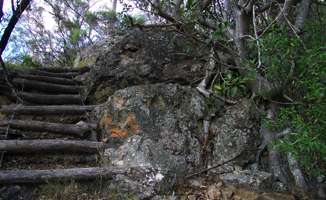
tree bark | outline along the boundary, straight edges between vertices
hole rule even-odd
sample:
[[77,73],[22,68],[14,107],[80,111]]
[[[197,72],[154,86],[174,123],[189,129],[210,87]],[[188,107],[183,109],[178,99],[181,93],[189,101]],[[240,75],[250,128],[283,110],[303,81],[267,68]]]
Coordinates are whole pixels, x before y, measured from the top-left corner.
[[2,20],[2,18],[4,14],[3,9],[3,0],[0,0],[0,23]]
[[46,76],[32,75],[20,73],[17,73],[16,76],[20,78],[23,78],[29,80],[41,81],[50,83],[66,85],[79,85],[82,84],[78,81],[73,80],[71,79],[63,78],[59,78]]
[[96,129],[96,125],[94,124],[85,124],[81,125],[67,124],[55,123],[36,121],[11,120],[2,120],[4,121],[0,121],[0,126],[10,126],[11,128],[24,130],[25,131],[47,132],[51,133],[64,134],[73,136],[78,137],[82,137],[85,133],[94,129]]
[[17,7],[17,8],[10,19],[8,24],[5,30],[4,31],[0,41],[0,56],[2,56],[2,54],[6,47],[10,38],[10,36],[18,21],[24,11],[28,6],[29,5],[31,0],[21,0],[20,4]]
[[2,106],[0,109],[0,113],[8,114],[23,115],[55,115],[59,114],[74,115],[81,115],[87,112],[93,111],[92,110],[96,107],[94,106],[82,106],[70,105],[68,106],[64,105],[44,106],[34,106],[14,105],[11,105],[7,106]]
[[18,87],[18,86],[24,90],[36,90],[42,92],[50,93],[67,94],[78,94],[82,92],[82,86],[65,85],[50,83],[39,81],[30,80],[18,78],[14,78],[12,82],[14,82],[12,83]]
[[57,153],[55,152],[74,153],[95,153],[103,151],[105,144],[100,142],[84,141],[63,140],[55,139],[45,140],[0,140],[0,151],[3,151],[11,153],[23,153],[50,152]]
[[306,191],[308,190],[308,185],[305,178],[303,173],[302,170],[301,170],[298,162],[292,154],[293,153],[288,153],[287,157],[289,165],[290,170],[292,175],[294,179],[294,181],[296,185],[297,186],[303,190]]
[[307,17],[309,13],[310,8],[311,0],[302,0],[300,4],[298,12],[295,23],[295,26],[299,32],[301,32],[304,26],[305,20]]
[[0,184],[28,183],[39,183],[51,181],[59,181],[80,180],[86,180],[100,178],[104,178],[106,179],[111,178],[115,175],[119,174],[123,174],[124,172],[123,170],[118,168],[107,167],[105,168],[79,168],[65,169],[43,170],[4,170],[0,171]]
[[114,13],[115,15],[117,11],[117,0],[112,0],[112,10]]

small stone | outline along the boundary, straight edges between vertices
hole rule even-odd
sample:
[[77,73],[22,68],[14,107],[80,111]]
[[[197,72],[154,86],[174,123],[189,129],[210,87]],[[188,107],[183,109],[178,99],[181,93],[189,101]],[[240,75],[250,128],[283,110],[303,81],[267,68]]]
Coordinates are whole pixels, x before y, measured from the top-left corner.
[[216,184],[209,186],[207,190],[207,199],[211,200],[220,199],[222,195],[222,194],[219,187],[218,188]]

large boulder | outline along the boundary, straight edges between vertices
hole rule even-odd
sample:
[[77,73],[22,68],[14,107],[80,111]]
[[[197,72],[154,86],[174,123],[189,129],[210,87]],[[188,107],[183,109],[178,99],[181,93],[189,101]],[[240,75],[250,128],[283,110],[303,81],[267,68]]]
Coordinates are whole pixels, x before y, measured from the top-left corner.
[[[244,173],[228,173],[220,177],[227,182],[245,184],[258,188],[266,188],[270,181],[270,175],[264,172],[246,171],[248,164],[255,161],[255,151],[259,145],[259,137],[255,121],[251,116],[252,109],[250,101],[245,99],[235,105],[226,107],[223,103],[215,98],[205,98],[192,87],[166,83],[135,86],[116,91],[99,109],[100,126],[103,140],[109,144],[105,152],[109,165],[138,168],[151,169],[164,177],[169,177],[169,184],[163,186],[159,184],[161,188],[172,185],[171,177],[188,175],[210,165],[214,165],[237,158],[233,161],[224,166],[226,170],[235,169]],[[204,121],[210,121],[209,144],[205,140]],[[150,187],[142,187],[134,191],[156,190]],[[131,183],[125,180],[120,183]],[[153,191],[147,193],[153,195]]]
[[195,42],[183,35],[161,30],[144,31],[137,29],[129,31],[124,37],[119,37],[112,45],[97,56],[95,64],[91,70],[88,83],[90,92],[89,97],[89,101],[95,103],[102,103],[117,90],[136,85],[159,83],[178,83],[184,85],[188,85],[196,83],[203,77],[205,70],[203,69],[205,61],[202,59],[208,56],[206,47]]
[[186,174],[198,168],[201,164],[201,160],[203,129],[203,121],[207,115],[214,114],[221,110],[222,103],[217,101],[209,107],[206,99],[203,97],[194,89],[176,84],[154,84],[131,87],[118,91],[110,97],[102,109],[100,116],[101,120],[100,124],[105,139],[111,146],[106,152],[109,157],[111,164],[123,166],[141,166],[152,167],[180,175]]

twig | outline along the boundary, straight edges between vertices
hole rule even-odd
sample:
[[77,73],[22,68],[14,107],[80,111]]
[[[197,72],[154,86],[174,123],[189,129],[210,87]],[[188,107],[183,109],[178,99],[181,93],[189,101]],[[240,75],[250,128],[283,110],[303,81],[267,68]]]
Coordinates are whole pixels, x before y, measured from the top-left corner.
[[255,36],[256,43],[258,54],[258,63],[257,67],[258,69],[260,68],[262,63],[261,62],[261,52],[259,39],[257,31],[256,21],[255,6],[253,6],[252,13],[253,16],[252,16],[254,32]]
[[226,161],[221,163],[208,168],[202,170],[198,172],[191,174],[187,176],[186,175],[186,179],[190,178],[194,176],[196,176],[203,173],[208,171],[219,167],[229,163],[233,161],[239,157],[240,157],[241,153],[239,154],[233,158],[230,159]]

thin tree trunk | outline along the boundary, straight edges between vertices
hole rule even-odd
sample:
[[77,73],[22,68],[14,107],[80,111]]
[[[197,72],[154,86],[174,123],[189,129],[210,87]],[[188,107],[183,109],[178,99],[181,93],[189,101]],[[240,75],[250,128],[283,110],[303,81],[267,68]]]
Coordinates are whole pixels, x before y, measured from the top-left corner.
[[85,141],[80,141],[52,139],[48,140],[42,140],[0,140],[0,151],[4,151],[10,153],[34,153],[38,152],[42,153],[47,152],[58,153],[56,152],[73,153],[96,153],[102,151],[104,148],[104,143],[99,142]]
[[296,27],[298,31],[302,31],[302,30],[304,26],[305,21],[309,13],[310,8],[311,0],[302,0],[299,7],[298,12],[295,23],[295,27]]
[[3,9],[3,0],[0,0],[0,23],[2,20],[2,18],[4,14]]
[[117,0],[112,0],[112,10],[114,13],[115,15],[117,11]]
[[22,0],[13,14],[13,15],[10,19],[8,24],[5,30],[4,31],[0,41],[0,56],[2,56],[2,54],[6,47],[10,38],[10,36],[17,23],[25,9],[27,8],[30,3],[31,0]]

